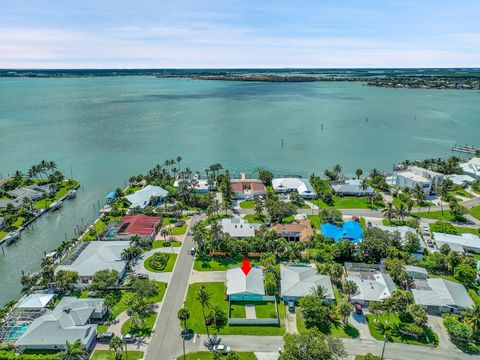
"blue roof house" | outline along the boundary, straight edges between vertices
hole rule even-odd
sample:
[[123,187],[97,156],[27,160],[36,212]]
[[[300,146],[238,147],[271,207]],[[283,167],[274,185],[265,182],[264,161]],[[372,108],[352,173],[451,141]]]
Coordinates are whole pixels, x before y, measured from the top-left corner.
[[358,222],[354,221],[348,221],[343,224],[342,228],[333,224],[325,223],[327,224],[321,224],[321,230],[323,235],[327,237],[332,238],[338,243],[341,239],[347,239],[357,243],[361,242],[363,235],[363,231],[361,226]]

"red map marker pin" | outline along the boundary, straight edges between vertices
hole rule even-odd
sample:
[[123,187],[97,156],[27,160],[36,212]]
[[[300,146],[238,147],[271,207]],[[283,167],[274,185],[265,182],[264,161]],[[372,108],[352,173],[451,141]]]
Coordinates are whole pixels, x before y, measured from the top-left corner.
[[252,267],[250,263],[250,260],[246,259],[244,259],[241,268],[245,275],[247,276],[250,271]]

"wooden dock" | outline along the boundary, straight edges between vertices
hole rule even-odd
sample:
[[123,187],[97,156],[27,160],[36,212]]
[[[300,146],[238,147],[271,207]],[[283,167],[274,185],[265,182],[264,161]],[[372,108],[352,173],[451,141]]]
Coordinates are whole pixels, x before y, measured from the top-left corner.
[[480,152],[480,147],[478,147],[471,145],[459,145],[455,144],[452,148],[452,151],[456,152],[460,152],[465,153],[475,154],[478,152]]

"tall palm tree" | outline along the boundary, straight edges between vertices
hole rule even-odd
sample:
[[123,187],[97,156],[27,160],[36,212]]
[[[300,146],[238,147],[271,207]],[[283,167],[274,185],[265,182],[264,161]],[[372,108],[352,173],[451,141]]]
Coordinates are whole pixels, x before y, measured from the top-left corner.
[[208,326],[206,322],[205,307],[209,307],[210,305],[210,295],[206,287],[205,286],[201,286],[198,291],[196,295],[196,300],[201,303],[202,309],[202,314],[203,316],[208,338],[210,339],[209,330]]
[[180,164],[183,159],[181,156],[177,156],[176,158],[176,162],[178,166],[179,171],[181,169]]
[[362,190],[366,191],[368,190],[370,186],[368,182],[368,180],[369,179],[365,178],[361,181],[360,187]]
[[337,310],[338,314],[342,317],[342,322],[346,325],[348,325],[348,319],[350,314],[353,310],[353,305],[347,302],[340,302],[337,306]]
[[336,164],[333,168],[333,172],[336,174],[337,178],[338,178],[342,171],[342,168],[340,164]]
[[396,214],[399,221],[403,220],[407,214],[407,210],[404,204],[402,203],[401,202],[398,208],[397,207]]
[[115,355],[116,359],[121,359],[121,352],[123,348],[124,345],[123,342],[121,338],[117,336],[114,336],[110,341],[109,345],[109,349],[114,350],[116,354]]
[[392,203],[391,202],[387,202],[386,205],[386,207],[382,209],[382,213],[384,217],[390,221],[395,215],[395,209]]
[[187,328],[187,321],[190,317],[190,313],[188,308],[180,308],[178,311],[177,316],[179,320],[179,321],[183,323],[183,327],[186,332]]
[[343,285],[343,290],[347,296],[349,301],[351,300],[351,296],[356,293],[358,287],[357,286],[355,282],[350,280],[347,280]]
[[73,344],[67,341],[66,344],[66,348],[64,352],[60,353],[60,359],[63,360],[83,360],[87,358],[88,358],[88,354],[85,350],[81,348],[82,344],[80,338],[73,343]]
[[355,173],[357,177],[357,179],[361,179],[360,178],[363,174],[362,168],[361,170],[360,168],[356,170]]
[[437,188],[437,192],[439,193],[441,197],[440,199],[441,211],[443,217],[443,202],[447,201],[449,194],[449,184],[446,180],[442,185],[441,187]]

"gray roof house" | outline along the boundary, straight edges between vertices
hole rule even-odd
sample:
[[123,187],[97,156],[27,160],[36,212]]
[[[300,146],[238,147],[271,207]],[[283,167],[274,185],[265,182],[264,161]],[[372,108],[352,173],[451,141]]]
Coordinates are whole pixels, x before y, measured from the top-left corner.
[[461,252],[465,252],[480,253],[480,237],[474,234],[468,233],[464,233],[459,235],[447,234],[443,233],[433,232],[432,235],[435,241],[437,249],[441,249],[440,248],[442,244],[448,244],[452,251]]
[[47,310],[46,314],[34,320],[20,338],[16,341],[16,345],[19,349],[22,352],[28,349],[41,349],[64,350],[66,346],[67,341],[72,343],[79,339],[81,340],[83,349],[88,349],[93,346],[96,335],[96,329],[97,325],[91,324],[92,320],[102,319],[106,312],[103,299],[81,299],[73,297],[64,297],[55,308],[54,310]]
[[415,288],[411,290],[416,303],[423,306],[428,312],[436,314],[445,312],[456,313],[474,305],[474,303],[470,297],[462,284],[457,283],[441,278],[431,278],[424,280],[415,280]]
[[365,189],[362,188],[362,181],[355,179],[347,179],[347,180],[335,182],[329,182],[334,192],[339,195],[354,196],[364,196],[373,195],[375,192],[373,188],[369,186]]
[[41,185],[34,184],[22,187],[6,192],[10,197],[22,200],[24,198],[28,198],[34,201],[40,199],[44,194],[48,194],[53,193],[53,189],[50,188],[50,185]]
[[97,271],[106,269],[115,270],[119,273],[121,279],[124,275],[126,270],[127,261],[122,259],[121,255],[123,251],[130,246],[129,241],[91,241],[82,243],[68,256],[66,260],[55,269],[55,272],[62,270],[74,271],[78,273],[80,280],[80,284],[88,284],[92,277]]
[[394,283],[390,276],[386,272],[382,265],[355,263],[345,263],[345,267],[347,271],[347,279],[353,281],[357,286],[357,291],[351,298],[352,303],[368,304],[372,301],[379,301],[390,297],[393,292],[396,288]]
[[283,193],[296,191],[301,196],[304,198],[315,198],[316,194],[309,180],[305,178],[293,177],[288,177],[284,178],[276,178],[272,180],[272,186],[275,192]]
[[329,276],[318,274],[316,269],[312,266],[292,265],[280,265],[281,283],[281,295],[284,301],[298,301],[300,298],[311,294],[317,287],[322,286],[326,291],[327,295],[325,300],[329,302],[333,301],[335,298],[331,281]]
[[260,224],[252,224],[247,221],[243,219],[235,218],[225,218],[221,220],[222,231],[227,234],[233,237],[238,238],[255,237],[255,231],[260,228]]
[[227,269],[226,278],[226,286],[227,288],[226,293],[229,297],[230,300],[239,301],[246,301],[250,300],[253,301],[262,299],[265,294],[263,270],[258,267],[252,267],[246,275],[241,267],[238,267]]
[[149,205],[150,201],[151,201],[152,197],[156,197],[160,200],[168,195],[168,191],[158,186],[148,185],[144,188],[130,195],[124,196],[131,204],[130,208],[140,207],[142,209]]
[[427,279],[428,277],[428,272],[425,268],[412,265],[405,265],[405,269],[407,272],[410,278],[415,279]]

